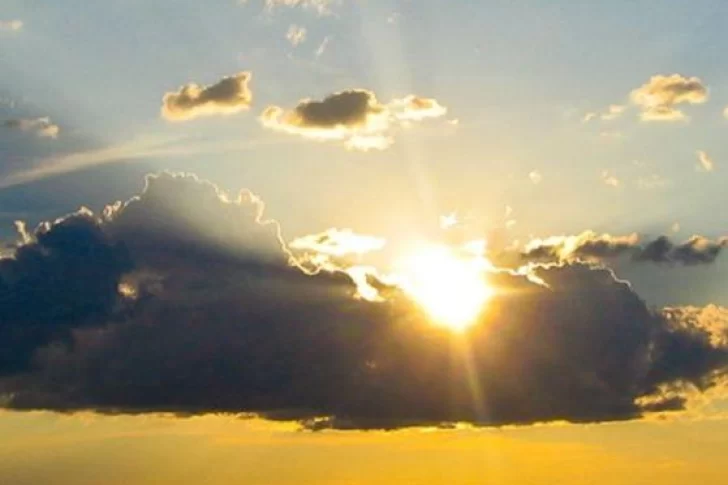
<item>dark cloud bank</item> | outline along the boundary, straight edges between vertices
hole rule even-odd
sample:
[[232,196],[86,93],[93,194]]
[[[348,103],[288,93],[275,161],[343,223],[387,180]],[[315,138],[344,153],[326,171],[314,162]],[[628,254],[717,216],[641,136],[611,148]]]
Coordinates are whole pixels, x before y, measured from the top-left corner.
[[[575,262],[537,270],[548,288],[507,272],[492,275],[493,284],[501,289],[477,324],[462,336],[428,324],[424,315],[396,288],[383,288],[387,301],[375,303],[353,298],[354,288],[347,275],[326,273],[310,276],[291,266],[276,223],[262,221],[262,203],[247,191],[232,198],[190,175],[162,174],[148,178],[144,193],[126,203],[109,207],[98,217],[85,210],[41,227],[16,249],[14,258],[0,260],[0,402],[13,409],[94,410],[105,412],[256,412],[271,418],[305,420],[313,429],[322,425],[363,428],[466,421],[484,424],[524,423],[553,420],[590,421],[629,419],[648,411],[681,409],[686,404],[681,389],[705,390],[715,385],[728,366],[725,329],[676,312],[652,312],[631,288],[608,270]],[[320,416],[336,416],[328,421],[311,420]]]

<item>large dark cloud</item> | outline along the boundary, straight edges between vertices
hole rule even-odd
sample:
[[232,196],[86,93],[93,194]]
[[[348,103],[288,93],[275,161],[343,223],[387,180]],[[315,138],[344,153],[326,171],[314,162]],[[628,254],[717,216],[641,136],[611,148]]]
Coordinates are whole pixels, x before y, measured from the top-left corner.
[[0,375],[26,369],[34,349],[58,339],[68,338],[71,328],[82,327],[110,314],[117,300],[117,288],[122,274],[132,267],[123,244],[110,241],[102,231],[99,220],[85,209],[50,224],[41,225],[35,232],[34,240],[17,248],[12,258],[0,259]]
[[628,255],[633,262],[648,262],[664,264],[676,264],[687,265],[712,264],[728,244],[728,236],[712,240],[702,236],[696,235],[681,243],[674,243],[666,236],[660,236],[652,240],[641,242],[636,234],[615,237],[607,234],[599,235],[589,231],[576,236],[554,237],[543,240],[535,240],[526,245],[520,256],[523,261],[542,262],[562,262],[584,260],[608,260]]
[[[53,247],[76,255],[71,263],[56,266],[41,258],[35,266],[20,266],[14,274],[24,276],[33,290],[0,321],[7,332],[20,332],[28,321],[51,321],[73,337],[48,346],[49,338],[24,347],[25,360],[33,366],[5,368],[0,388],[8,407],[21,409],[94,410],[113,412],[258,412],[269,417],[306,420],[314,428],[324,425],[363,427],[466,421],[488,424],[519,423],[559,419],[578,421],[630,419],[645,411],[675,409],[684,406],[684,396],[662,396],[665,385],[709,389],[728,363],[723,327],[705,327],[674,309],[664,314],[651,311],[626,282],[619,281],[609,270],[578,263],[536,269],[543,285],[507,271],[490,274],[492,284],[499,289],[473,328],[460,335],[430,324],[424,314],[401,290],[376,282],[385,301],[374,302],[353,298],[356,289],[347,275],[336,273],[307,274],[291,265],[276,222],[262,220],[262,203],[247,191],[234,198],[191,176],[163,174],[150,178],[140,198],[108,208],[99,221],[84,213],[64,220],[84,220],[91,234],[68,232]],[[41,273],[91,293],[57,301],[49,298],[56,287],[32,281]],[[118,265],[115,251],[122,243],[134,265]],[[63,233],[67,221],[46,226],[44,234]],[[39,307],[47,303],[34,320],[22,316],[25,308]],[[0,296],[13,299],[4,277]],[[20,248],[17,254],[41,244],[40,239]],[[74,309],[55,321],[58,308]],[[332,421],[317,421],[317,416],[336,416]]]

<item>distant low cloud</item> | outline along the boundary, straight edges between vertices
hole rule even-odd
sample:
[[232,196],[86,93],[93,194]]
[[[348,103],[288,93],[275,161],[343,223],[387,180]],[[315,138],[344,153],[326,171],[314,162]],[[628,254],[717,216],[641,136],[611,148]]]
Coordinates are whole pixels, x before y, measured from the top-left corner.
[[574,236],[558,236],[530,241],[521,253],[521,258],[526,261],[537,262],[562,262],[595,260],[602,261],[628,255],[635,262],[649,262],[663,264],[679,264],[688,266],[714,263],[717,258],[728,245],[728,237],[723,237],[713,241],[698,234],[679,244],[673,243],[666,235],[646,242],[641,242],[637,234],[625,236],[600,235],[590,231]]
[[536,170],[534,170],[529,173],[529,178],[532,183],[536,185],[537,185],[541,183],[543,178],[540,172]]
[[56,139],[60,132],[59,126],[51,122],[50,117],[39,117],[41,118],[27,119],[12,119],[4,121],[4,126],[8,128],[32,133],[40,137]]
[[698,168],[703,171],[707,172],[711,172],[715,169],[715,164],[713,160],[705,151],[700,150],[697,152],[699,165]]
[[585,114],[582,119],[582,122],[586,123],[595,119],[600,119],[604,121],[610,121],[619,118],[624,112],[628,106],[612,104],[603,112],[590,112]]
[[297,8],[295,7],[313,11],[321,15],[329,15],[332,11],[332,7],[340,3],[342,0],[265,0],[266,8],[271,11],[280,7]]
[[601,175],[601,176],[603,183],[609,186],[616,188],[620,186],[621,184],[620,180],[613,174],[607,171],[603,171]]
[[289,42],[289,43],[295,47],[302,43],[306,40],[307,31],[304,27],[296,25],[291,25],[287,31],[286,38]]
[[252,101],[252,94],[249,88],[249,84],[252,75],[248,72],[242,72],[232,76],[224,77],[214,84],[207,86],[202,86],[192,83],[182,86],[179,91],[166,93],[163,98],[161,113],[164,118],[171,121],[185,121],[204,116],[223,115],[234,114],[249,109]]
[[0,31],[8,31],[15,32],[19,31],[23,29],[24,23],[20,20],[0,20]]
[[319,45],[316,50],[314,54],[315,58],[320,58],[325,52],[331,40],[331,37],[327,36],[326,36]]
[[266,108],[260,118],[263,125],[268,128],[317,140],[341,141],[349,149],[365,150],[374,149],[387,149],[393,142],[393,131],[410,123],[443,116],[448,111],[434,99],[418,97],[413,95],[393,100],[387,104],[380,103],[374,93],[363,89],[353,89],[332,94],[320,101],[304,99],[296,107],[289,111],[274,105]]
[[654,76],[645,84],[631,92],[631,100],[641,111],[641,120],[646,121],[678,121],[686,119],[686,115],[676,107],[681,104],[702,104],[708,99],[708,89],[698,77],[686,77],[678,74]]

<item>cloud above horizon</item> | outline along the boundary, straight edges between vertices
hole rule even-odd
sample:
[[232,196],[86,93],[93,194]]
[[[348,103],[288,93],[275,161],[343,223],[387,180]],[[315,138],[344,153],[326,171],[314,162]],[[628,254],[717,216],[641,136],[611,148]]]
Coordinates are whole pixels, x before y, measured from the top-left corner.
[[353,89],[332,94],[319,101],[307,99],[301,100],[296,107],[288,111],[276,105],[267,106],[260,118],[262,125],[274,130],[297,135],[313,140],[342,142],[346,148],[366,151],[372,149],[387,149],[393,142],[394,131],[415,122],[444,116],[448,110],[436,100],[412,95],[383,104],[378,100],[373,92],[363,89]]
[[624,256],[628,256],[632,262],[649,262],[661,264],[678,264],[688,266],[714,263],[717,258],[728,245],[728,236],[711,240],[703,236],[695,235],[681,243],[674,243],[665,235],[642,243],[637,233],[624,236],[614,236],[607,234],[598,234],[591,231],[586,231],[576,236],[555,236],[543,239],[534,239],[526,244],[519,257],[524,261],[547,263],[551,262],[604,261]]
[[630,93],[631,102],[641,110],[640,118],[644,121],[678,121],[687,120],[686,116],[677,106],[681,104],[701,104],[708,100],[708,90],[699,77],[686,77],[679,74],[670,75],[655,75],[645,84]]
[[183,86],[176,92],[168,92],[163,96],[161,113],[164,118],[170,121],[186,121],[205,116],[224,115],[235,114],[249,109],[252,102],[252,95],[249,85],[252,76],[251,72],[241,72],[234,75],[224,77],[212,85],[202,86],[194,83],[190,83]]
[[59,126],[51,122],[50,117],[38,117],[40,118],[16,119],[9,119],[4,122],[4,126],[10,129],[20,130],[20,131],[32,133],[39,137],[46,138],[56,139],[60,132]]
[[[728,367],[725,313],[716,310],[703,318],[687,310],[652,311],[631,287],[608,269],[574,261],[533,268],[534,278],[509,270],[492,270],[485,275],[497,291],[473,327],[461,336],[431,324],[426,314],[401,288],[372,279],[382,301],[356,299],[356,282],[344,271],[303,272],[275,220],[265,218],[263,201],[247,190],[232,195],[192,175],[165,173],[149,176],[140,196],[111,205],[97,215],[84,209],[31,231],[19,226],[19,240],[10,256],[0,260],[0,402],[13,409],[92,410],[107,412],[254,412],[273,419],[296,419],[322,426],[319,416],[335,417],[322,425],[349,428],[393,427],[461,421],[487,425],[557,420],[594,421],[637,418],[646,412],[677,410],[687,406],[690,393],[715,388]],[[298,239],[299,248],[333,256],[361,253],[379,248],[384,241],[347,231],[333,230]],[[636,244],[629,238],[609,241],[606,253]],[[677,246],[666,253],[686,257]],[[703,253],[702,240],[691,249]]]
[[15,32],[19,31],[23,29],[24,24],[21,20],[15,19],[13,20],[0,20],[0,31],[6,31]]

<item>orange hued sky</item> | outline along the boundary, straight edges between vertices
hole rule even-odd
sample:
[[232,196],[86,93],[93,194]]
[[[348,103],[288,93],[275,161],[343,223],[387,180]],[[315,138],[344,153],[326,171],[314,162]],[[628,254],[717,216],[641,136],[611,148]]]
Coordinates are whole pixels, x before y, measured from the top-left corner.
[[483,430],[406,430],[394,432],[299,432],[291,425],[213,416],[191,418],[108,416],[85,414],[67,416],[42,413],[19,414],[3,413],[0,417],[0,475],[5,483],[16,485],[51,483],[60,485],[123,484],[203,484],[296,485],[304,483],[321,485],[416,484],[481,484],[519,485],[553,483],[568,485],[650,484],[721,483],[724,475],[724,457],[728,447],[725,438],[728,428],[726,421],[645,422],[602,425],[559,425]]
[[727,1],[421,0],[0,0],[0,485],[633,485],[726,485],[728,446],[728,143]]

